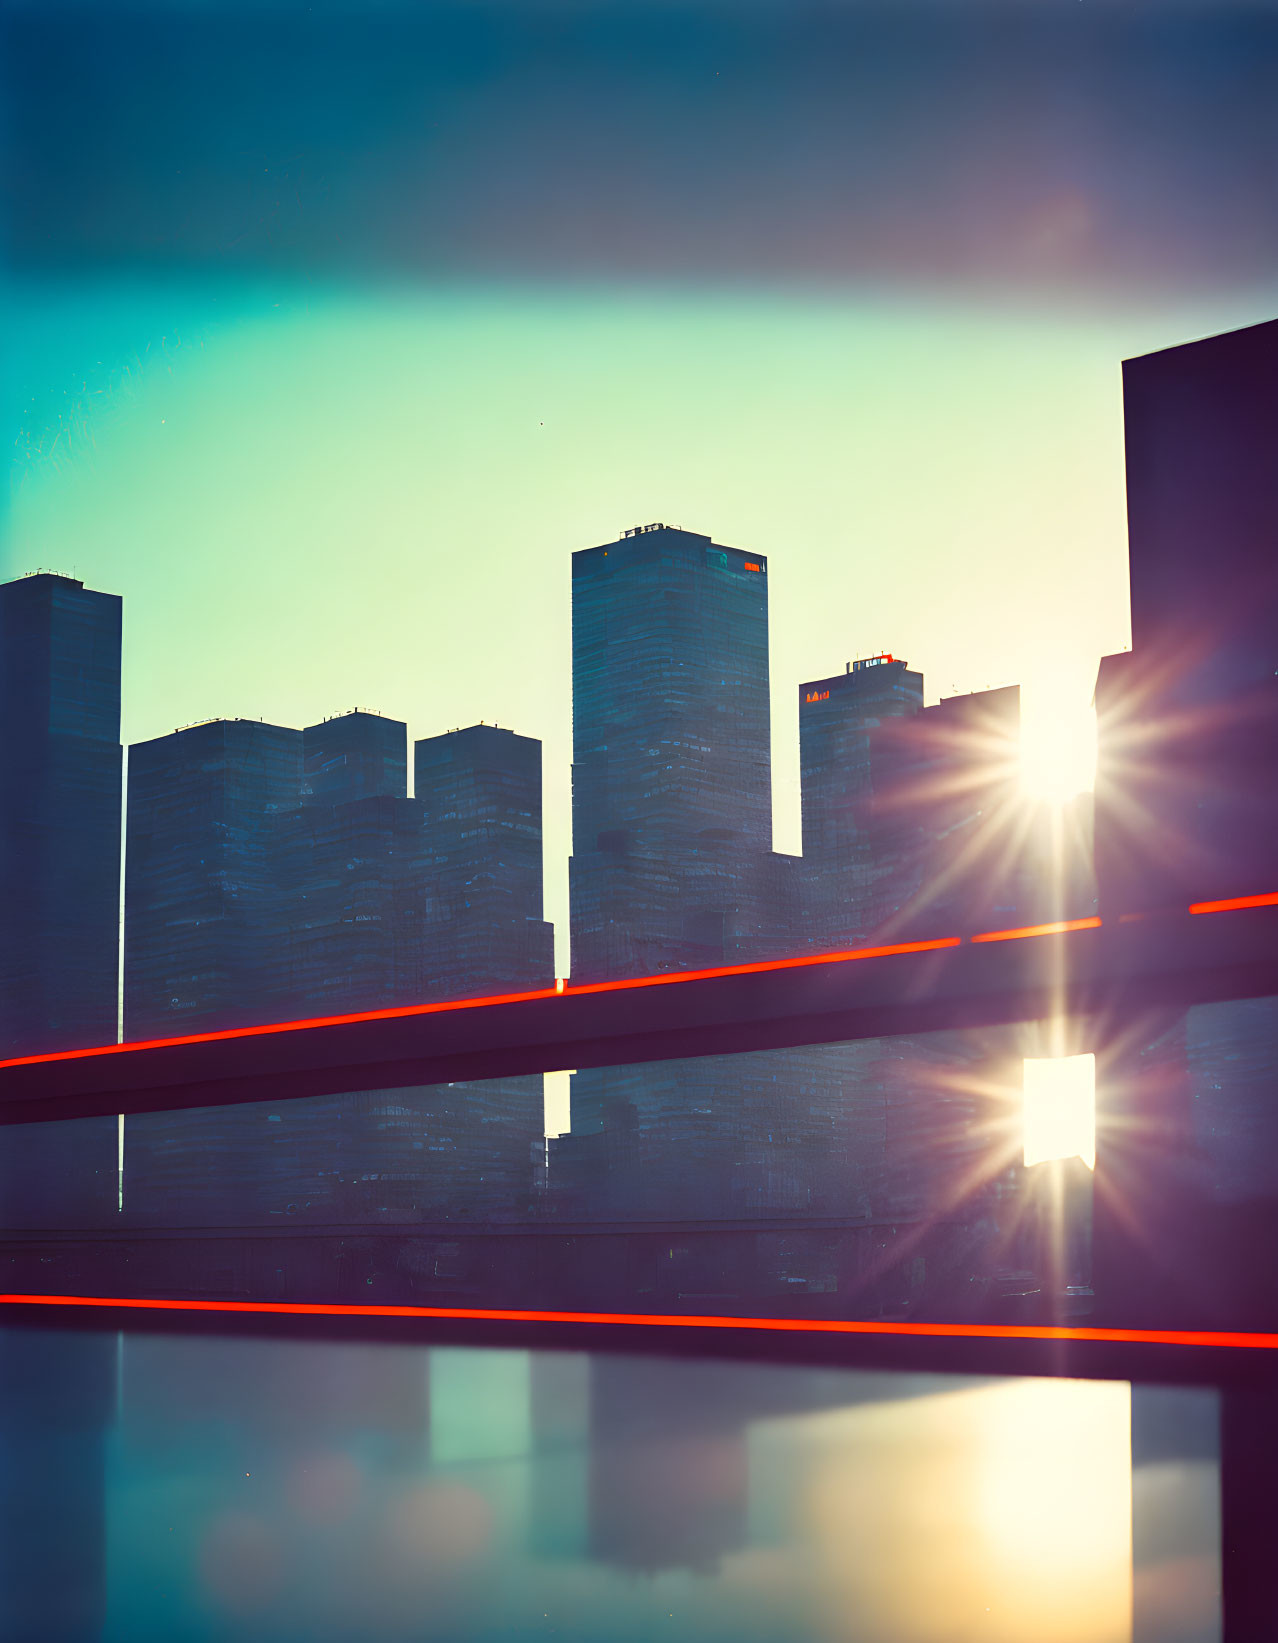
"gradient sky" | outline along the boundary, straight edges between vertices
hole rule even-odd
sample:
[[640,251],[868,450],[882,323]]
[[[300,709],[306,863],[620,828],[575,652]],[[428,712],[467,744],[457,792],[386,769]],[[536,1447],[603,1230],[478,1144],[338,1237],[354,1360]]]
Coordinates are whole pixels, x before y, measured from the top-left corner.
[[797,848],[795,685],[887,648],[924,670],[929,697],[1065,673],[1085,697],[1097,656],[1128,642],[1119,360],[1278,312],[1278,9],[1258,3],[855,4],[518,3],[402,6],[138,4],[7,8],[1,403],[14,445],[0,575],[49,566],[126,597],[125,740],[218,714],[299,724],[357,704],[407,719],[415,736],[488,718],[546,742],[550,914],[563,923],[569,792],[569,552],[658,518],[770,557],[779,848]]

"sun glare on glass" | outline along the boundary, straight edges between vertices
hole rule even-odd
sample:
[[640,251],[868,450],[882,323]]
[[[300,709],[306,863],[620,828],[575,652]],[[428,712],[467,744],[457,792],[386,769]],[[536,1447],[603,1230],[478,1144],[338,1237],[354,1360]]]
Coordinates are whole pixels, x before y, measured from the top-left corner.
[[1096,718],[1089,700],[1089,690],[1076,680],[1060,679],[1021,688],[1020,780],[1026,795],[1039,802],[1062,804],[1093,787],[1096,763]]
[[1024,1162],[1026,1166],[1079,1156],[1089,1168],[1095,1168],[1095,1056],[1086,1054],[1023,1061],[1023,1088]]

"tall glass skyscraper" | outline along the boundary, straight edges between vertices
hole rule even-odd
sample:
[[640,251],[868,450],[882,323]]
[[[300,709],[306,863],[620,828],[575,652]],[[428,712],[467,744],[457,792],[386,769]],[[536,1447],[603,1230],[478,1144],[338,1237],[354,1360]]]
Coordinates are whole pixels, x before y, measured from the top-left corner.
[[412,910],[423,868],[419,808],[406,797],[407,727],[403,722],[356,710],[305,728],[301,803],[278,818],[273,843],[282,950],[273,960],[267,1002],[282,1015],[300,1019],[411,1002],[402,985],[403,954],[412,941]]
[[680,843],[713,830],[729,835],[742,847],[767,850],[771,844],[771,819],[767,559],[714,543],[709,537],[656,524],[626,533],[620,540],[573,555],[574,840],[581,850],[618,848],[620,831],[640,845],[656,838]]
[[1096,789],[1096,860],[1104,915],[1183,908],[1194,901],[1264,893],[1278,874],[1278,637],[1278,489],[1278,320],[1124,361],[1123,378],[1132,650],[1102,659],[1097,690],[1099,744]]
[[573,743],[572,974],[578,981],[719,964],[775,944],[783,873],[771,856],[771,809],[767,559],[714,543],[710,537],[657,524],[634,529],[615,541],[573,556]]
[[133,1040],[251,1024],[270,1017],[262,999],[274,991],[275,967],[282,953],[281,907],[276,885],[276,818],[300,804],[303,740],[301,731],[252,720],[214,720],[130,748],[125,935],[125,1037]]
[[542,743],[501,727],[481,724],[417,741],[414,748],[415,803],[420,807],[429,902],[422,912],[410,980],[419,997],[455,997],[554,984],[553,927],[543,919]]
[[[799,909],[800,861],[772,852],[767,587],[767,559],[657,524],[573,556],[574,844],[571,878],[573,979],[584,980],[723,965],[783,954],[806,942]],[[579,1072],[572,1082],[572,1139],[555,1154],[571,1178],[574,1149],[609,1163],[598,1171],[598,1213],[627,1219],[810,1211],[868,1213],[866,1150],[850,1140],[862,1113],[849,1100],[843,1056],[821,1049]]]
[[0,586],[0,956],[0,1054],[11,1055],[113,1042],[117,1035],[121,800],[120,689],[122,600],[64,576],[41,573]]
[[[64,576],[41,573],[0,586],[0,1057],[110,1043],[117,1039],[122,751],[120,744],[121,600]],[[110,1118],[9,1127],[0,1138],[0,1220],[14,1226],[93,1225],[115,1208],[117,1189],[116,1121]]]
[[871,846],[872,754],[875,734],[885,721],[910,719],[923,709],[923,675],[887,654],[848,663],[845,672],[799,686],[799,706],[805,930],[816,949],[841,949],[874,930],[883,898],[878,887],[883,870]]

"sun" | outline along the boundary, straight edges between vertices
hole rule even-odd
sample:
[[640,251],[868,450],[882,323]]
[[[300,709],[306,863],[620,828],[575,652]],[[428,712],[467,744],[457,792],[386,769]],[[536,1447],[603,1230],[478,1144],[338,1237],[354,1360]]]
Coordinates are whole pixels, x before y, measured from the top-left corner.
[[1037,803],[1064,805],[1081,793],[1093,790],[1097,753],[1096,720],[1088,689],[1069,677],[1056,677],[1026,684],[1021,690],[1020,785],[1026,797]]

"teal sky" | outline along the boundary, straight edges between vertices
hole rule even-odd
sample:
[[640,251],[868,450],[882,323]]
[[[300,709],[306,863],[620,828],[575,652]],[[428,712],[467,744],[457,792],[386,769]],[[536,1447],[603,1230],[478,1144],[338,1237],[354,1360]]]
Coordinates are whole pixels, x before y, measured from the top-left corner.
[[504,285],[370,287],[112,279],[10,286],[4,298],[15,447],[2,573],[53,567],[125,597],[124,740],[141,740],[209,716],[250,716],[297,725],[358,705],[406,719],[414,737],[488,719],[545,742],[548,914],[565,926],[570,785],[569,554],[657,518],[769,556],[778,849],[798,849],[796,684],[840,669],[848,658],[886,648],[925,672],[928,697],[1064,676],[1085,701],[1098,656],[1128,643],[1119,361],[1125,356],[1273,315],[1278,297],[1261,291],[1147,308],[961,305],[910,294]]

